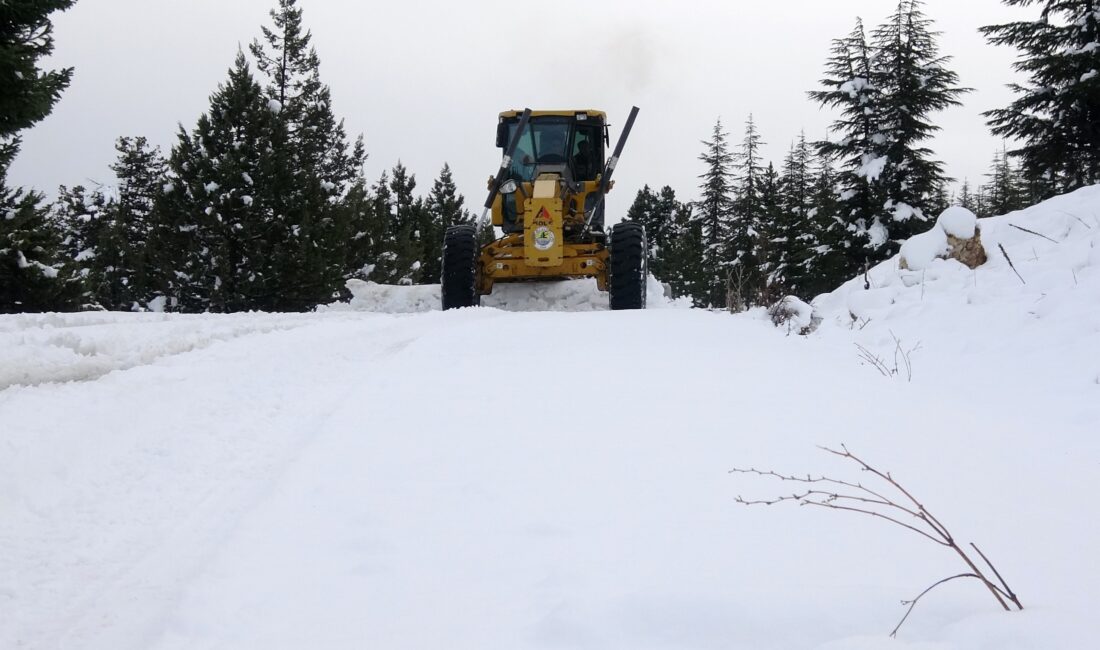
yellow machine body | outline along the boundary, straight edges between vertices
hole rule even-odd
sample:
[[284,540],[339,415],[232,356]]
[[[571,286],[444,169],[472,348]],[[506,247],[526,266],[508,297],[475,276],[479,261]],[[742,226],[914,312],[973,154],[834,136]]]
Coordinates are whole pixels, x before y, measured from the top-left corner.
[[[608,286],[609,256],[605,240],[581,240],[571,235],[583,231],[585,220],[584,207],[589,196],[599,191],[599,178],[567,183],[560,173],[541,173],[531,181],[520,182],[514,195],[517,230],[483,247],[479,258],[478,293],[484,295],[491,293],[494,283],[542,280],[595,278],[600,289],[606,291]],[[564,110],[560,111],[532,111],[532,121],[542,118],[577,119],[603,127],[606,122],[604,112],[592,110]],[[504,203],[507,198],[502,194],[497,196],[492,206],[491,221],[494,226],[505,225]],[[518,118],[520,111],[507,111],[500,114],[501,121]],[[602,155],[598,163],[602,168]]]

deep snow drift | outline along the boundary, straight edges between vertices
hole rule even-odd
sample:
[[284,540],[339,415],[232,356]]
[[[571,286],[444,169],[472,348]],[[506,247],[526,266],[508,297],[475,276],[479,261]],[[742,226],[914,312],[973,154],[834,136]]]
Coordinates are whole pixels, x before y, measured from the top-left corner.
[[[981,224],[991,262],[974,272],[949,261],[932,261],[922,272],[900,272],[895,259],[841,289],[814,302],[821,325],[807,338],[775,328],[760,311],[736,317],[679,308],[630,313],[511,312],[500,308],[395,315],[355,310],[434,310],[432,289],[358,288],[353,304],[310,315],[177,316],[109,314],[0,317],[0,535],[0,648],[476,648],[1007,649],[1092,647],[1100,628],[1090,608],[1100,595],[1100,526],[1093,515],[1100,463],[1100,188],[1093,188]],[[775,496],[784,486],[727,473],[735,465],[856,477],[814,445],[842,443],[892,472],[962,539],[980,543],[1028,607],[1023,613],[1004,614],[980,585],[964,581],[947,584],[923,600],[894,642],[886,635],[904,611],[897,602],[964,568],[943,548],[876,520],[797,507],[743,508],[734,498]],[[562,284],[493,296],[499,306],[599,308],[593,289]],[[887,376],[861,361],[857,344],[892,368],[899,340],[913,371]],[[1002,244],[1024,282],[1012,271],[997,245]]]

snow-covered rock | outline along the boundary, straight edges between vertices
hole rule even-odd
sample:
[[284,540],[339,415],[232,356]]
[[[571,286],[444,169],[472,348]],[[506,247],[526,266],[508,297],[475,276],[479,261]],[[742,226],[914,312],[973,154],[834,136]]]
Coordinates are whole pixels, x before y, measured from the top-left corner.
[[787,333],[807,334],[811,332],[814,326],[814,314],[812,306],[795,296],[787,296],[768,309],[768,313],[773,323],[778,327],[786,329]]
[[970,239],[974,237],[977,227],[977,218],[969,209],[959,206],[951,206],[941,214],[937,222],[945,234],[960,239]]
[[902,245],[898,261],[899,268],[903,270],[918,271],[925,271],[935,259],[954,259],[971,268],[975,268],[985,263],[988,259],[982,244],[976,216],[966,208],[957,206],[946,209],[930,230],[912,237]]

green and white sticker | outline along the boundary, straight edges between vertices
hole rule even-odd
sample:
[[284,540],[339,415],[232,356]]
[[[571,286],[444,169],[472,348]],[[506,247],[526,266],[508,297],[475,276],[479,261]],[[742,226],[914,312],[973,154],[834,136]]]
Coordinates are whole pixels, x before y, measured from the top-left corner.
[[551,228],[544,226],[538,226],[533,232],[534,245],[536,249],[543,251],[550,249],[555,244],[555,236]]

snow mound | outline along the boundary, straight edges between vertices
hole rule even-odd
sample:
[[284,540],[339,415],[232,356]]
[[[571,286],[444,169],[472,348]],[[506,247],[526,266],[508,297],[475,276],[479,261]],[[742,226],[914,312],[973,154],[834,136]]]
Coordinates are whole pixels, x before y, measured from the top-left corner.
[[961,206],[952,206],[943,212],[937,222],[939,227],[948,235],[961,239],[969,239],[973,238],[976,231],[977,223],[977,219],[973,212]]
[[[813,300],[816,311],[825,321],[821,329],[859,330],[856,338],[887,352],[895,346],[894,336],[911,345],[934,339],[949,363],[964,363],[968,357],[999,358],[1003,368],[1018,371],[1027,382],[1069,376],[1093,385],[1100,383],[1100,270],[1100,186],[1092,186],[1007,215],[980,220],[980,231],[989,260],[973,271],[956,260],[936,257],[946,243],[946,235],[966,236],[978,225],[972,214],[960,208],[947,211],[932,230],[907,240],[898,256],[871,269],[866,280],[861,276]],[[904,257],[909,269],[900,268],[900,258]],[[1091,349],[1095,354],[1080,354]]]
[[[25,314],[0,320],[0,390],[16,385],[35,385],[52,382],[82,381],[95,379],[112,372],[150,364],[160,359],[189,352],[243,336],[289,329],[306,323],[303,315],[289,315],[261,322],[248,314],[216,316],[202,315],[131,314],[102,312],[67,314]],[[120,324],[132,324],[140,327],[121,328]]]
[[948,252],[948,245],[947,236],[942,228],[936,225],[926,232],[912,237],[903,244],[899,253],[900,257],[899,262],[903,260],[908,269],[918,271],[926,269],[934,260],[943,256]]
[[[504,283],[496,285],[492,294],[481,298],[481,307],[520,312],[555,311],[579,312],[608,310],[608,294],[599,290],[594,279],[550,282]],[[325,311],[361,311],[397,314],[436,311],[441,309],[441,285],[393,286],[351,279],[346,285],[352,296],[351,301],[326,306]],[[682,299],[673,300],[666,297],[663,285],[650,275],[647,287],[647,308],[690,308],[690,301]]]

